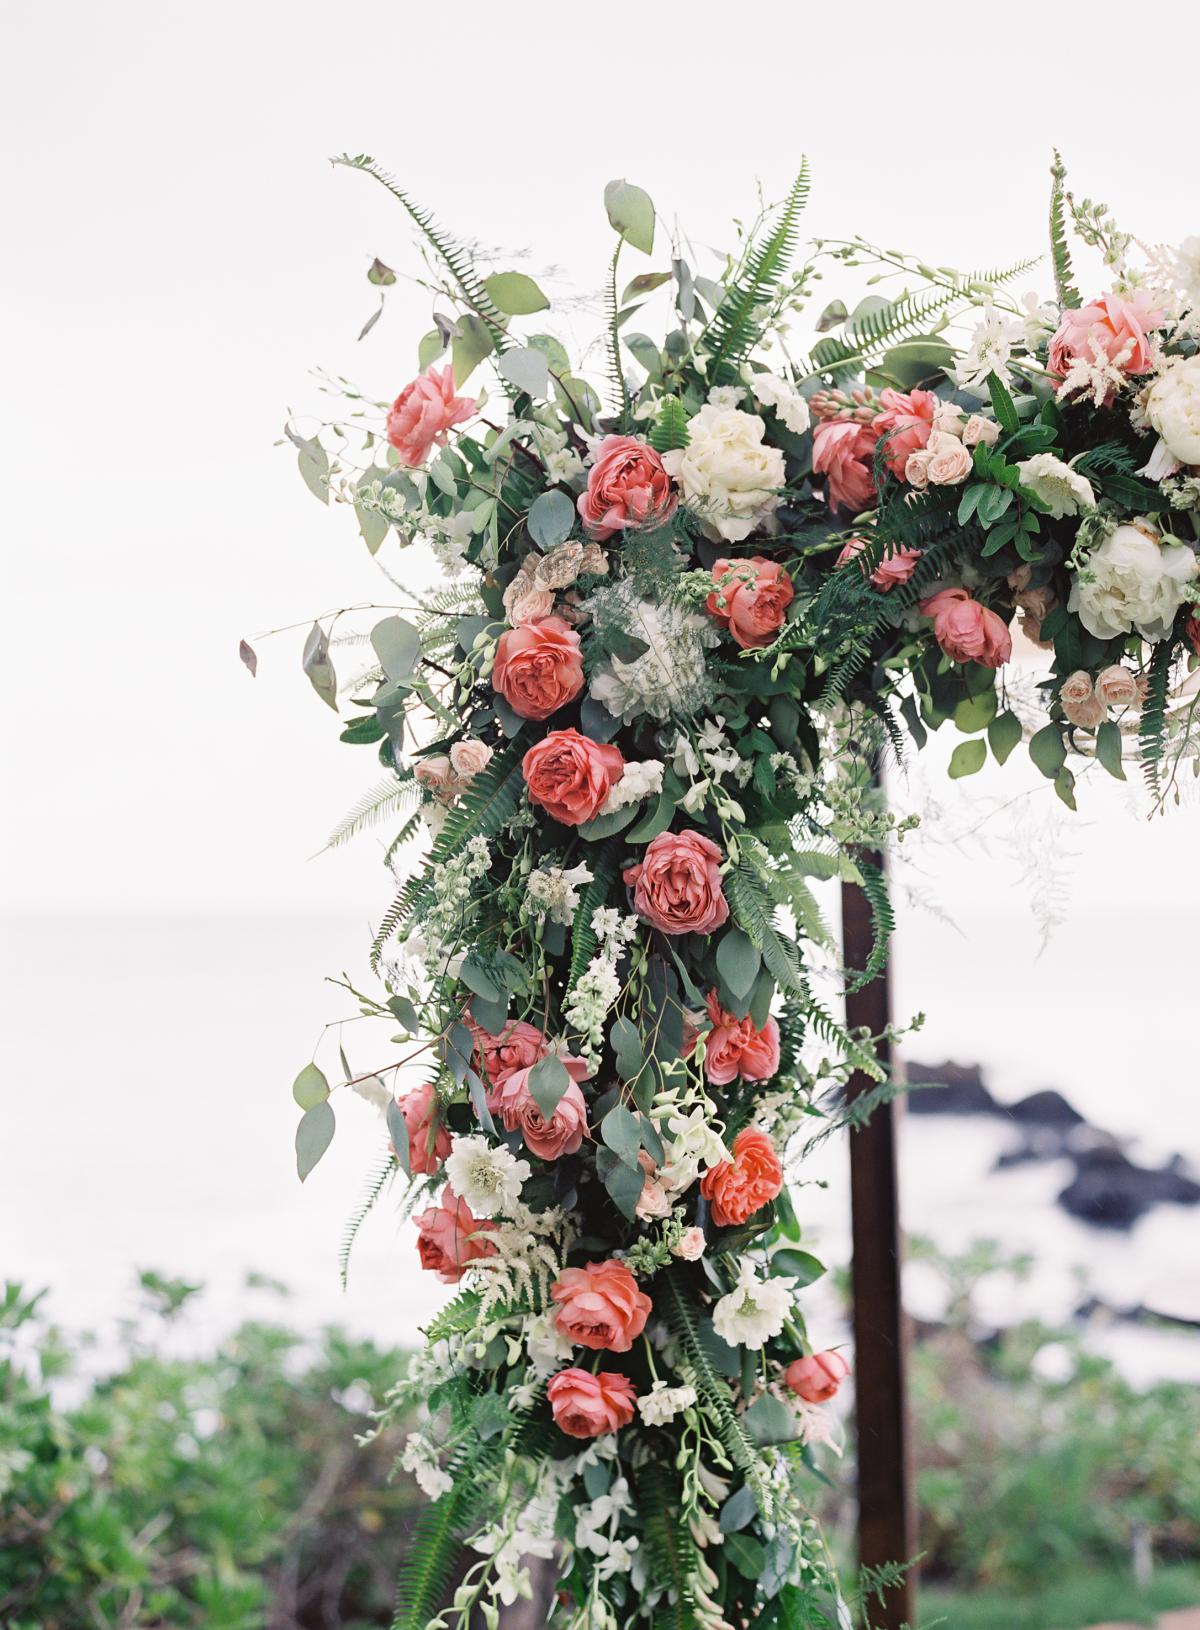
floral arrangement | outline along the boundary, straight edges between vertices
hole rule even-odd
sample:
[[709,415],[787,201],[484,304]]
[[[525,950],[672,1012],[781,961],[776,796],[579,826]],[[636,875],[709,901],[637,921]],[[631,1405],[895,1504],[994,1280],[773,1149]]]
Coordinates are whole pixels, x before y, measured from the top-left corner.
[[[1136,750],[1160,800],[1194,747],[1186,670],[1200,644],[1196,550],[1200,504],[1200,245],[1144,251],[1054,172],[1051,225],[1056,301],[1012,300],[1004,289],[1033,264],[967,275],[855,241],[817,241],[794,270],[807,171],[705,277],[673,246],[669,268],[621,271],[630,252],[652,257],[659,231],[650,197],[623,180],[604,193],[615,242],[604,293],[604,394],[537,320],[551,303],[531,276],[482,264],[364,156],[355,159],[409,214],[426,252],[435,315],[414,378],[388,406],[342,389],[346,414],[309,437],[288,424],[304,479],[320,500],[346,502],[399,598],[366,632],[349,609],[313,624],[302,659],[313,688],[343,719],[342,740],[376,749],[385,774],[333,838],[388,820],[394,892],[371,949],[380,995],[350,989],[363,1015],[398,1029],[392,1058],[342,1081],[380,1104],[390,1140],[353,1224],[398,1184],[423,1267],[457,1289],[393,1400],[428,1414],[401,1456],[431,1499],[400,1574],[397,1626],[461,1630],[531,1592],[530,1558],[557,1564],[552,1623],[569,1628],[838,1625],[846,1612],[824,1543],[805,1507],[847,1362],[805,1328],[802,1292],[820,1274],[788,1190],[814,1144],[894,1094],[869,1036],[847,1031],[824,994],[837,954],[811,888],[814,878],[858,882],[872,902],[878,938],[866,968],[836,970],[849,986],[882,969],[891,921],[876,852],[906,830],[880,802],[871,763],[949,721],[963,734],[949,773],[966,776],[1021,744],[1069,804],[1077,770],[1095,761],[1116,776]],[[828,266],[905,280],[899,293],[825,305],[808,355],[793,355],[792,331]],[[329,1077],[314,1061],[296,1079],[298,1170],[306,1177],[335,1132]],[[1016,612],[1028,637],[1054,652],[1038,698],[1015,695],[1006,676]],[[434,548],[446,586],[415,602],[390,554],[422,538]],[[1087,302],[1074,291],[1067,220],[1106,262],[1109,289]],[[339,686],[333,651],[370,639],[366,670]],[[635,313],[658,298],[670,322],[663,342],[634,329]],[[396,276],[377,260],[369,276],[383,290]]]

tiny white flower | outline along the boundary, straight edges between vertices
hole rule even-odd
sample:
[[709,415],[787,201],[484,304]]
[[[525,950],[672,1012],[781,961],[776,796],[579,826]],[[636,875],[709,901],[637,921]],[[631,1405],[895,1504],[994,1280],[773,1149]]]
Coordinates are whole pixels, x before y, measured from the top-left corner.
[[431,1500],[437,1500],[453,1488],[453,1480],[439,1465],[436,1449],[421,1433],[409,1433],[401,1457],[401,1467],[412,1474],[422,1492]]
[[810,426],[810,411],[808,402],[789,382],[770,372],[754,373],[750,379],[750,387],[756,401],[760,406],[774,408],[780,420],[788,430],[798,435],[803,434]]
[[737,409],[740,405],[744,398],[744,390],[741,386],[729,385],[727,386],[714,386],[708,391],[707,401],[717,407],[724,409]]
[[531,1367],[539,1380],[546,1380],[567,1361],[572,1359],[574,1352],[572,1344],[559,1333],[551,1315],[546,1313],[529,1318],[525,1326],[525,1349]]
[[537,915],[548,915],[550,919],[569,926],[572,922],[579,899],[578,889],[592,880],[592,873],[585,863],[581,863],[569,870],[558,866],[533,869],[526,881],[526,891],[531,907]]
[[664,1380],[657,1380],[650,1393],[641,1395],[637,1401],[637,1408],[646,1426],[662,1426],[695,1405],[697,1398],[696,1390],[690,1385],[671,1387]]
[[521,1186],[533,1171],[528,1161],[517,1158],[506,1146],[493,1144],[482,1134],[455,1137],[445,1167],[451,1189],[464,1202],[478,1219],[489,1218],[510,1213],[519,1202]]
[[968,350],[956,364],[955,375],[960,387],[980,397],[988,396],[988,376],[994,371],[1002,381],[1006,379],[1008,365],[1014,346],[1024,341],[1023,326],[1005,319],[989,302],[982,309],[981,320],[976,327]]

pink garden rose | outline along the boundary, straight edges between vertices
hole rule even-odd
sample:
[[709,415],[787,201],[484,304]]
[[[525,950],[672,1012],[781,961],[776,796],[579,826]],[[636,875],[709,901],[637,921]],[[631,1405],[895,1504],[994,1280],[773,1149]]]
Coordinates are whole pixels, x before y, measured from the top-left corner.
[[907,393],[892,389],[884,389],[879,396],[884,409],[874,417],[871,428],[878,435],[886,438],[883,461],[897,479],[904,479],[906,462],[910,454],[923,449],[929,440],[935,414],[940,406],[939,400],[934,393],[918,389]]
[[739,1226],[780,1194],[783,1184],[782,1167],[771,1139],[760,1129],[748,1125],[734,1139],[731,1159],[712,1167],[701,1177],[700,1192],[710,1204],[713,1222],[719,1227]]
[[673,1255],[682,1260],[689,1261],[697,1261],[704,1255],[706,1244],[703,1230],[696,1225],[684,1230],[678,1241],[671,1249]]
[[1142,698],[1142,687],[1139,677],[1118,663],[1102,669],[1095,682],[1095,694],[1106,706],[1121,707],[1134,705]]
[[1059,699],[1065,716],[1070,723],[1081,728],[1094,729],[1107,718],[1107,705],[1094,690],[1091,676],[1084,670],[1077,670],[1064,680],[1060,688]]
[[1010,631],[1003,619],[971,597],[964,588],[948,588],[920,602],[920,612],[933,619],[933,634],[944,653],[954,662],[973,662],[996,669],[1010,659],[1012,646]]
[[[921,550],[905,546],[897,549],[883,558],[869,576],[870,583],[882,592],[907,583],[922,555]],[[852,537],[837,556],[836,566],[844,566],[861,554],[867,547],[866,540],[860,537]]]
[[712,568],[714,591],[707,596],[706,605],[708,612],[727,626],[736,643],[744,649],[762,647],[771,643],[784,623],[786,610],[794,596],[792,580],[784,567],[762,556],[756,556],[746,560],[719,559]]
[[554,1322],[559,1333],[575,1345],[618,1353],[628,1352],[644,1329],[652,1307],[651,1299],[638,1289],[634,1275],[624,1263],[614,1260],[599,1263],[587,1263],[583,1268],[566,1268],[551,1288],[551,1297],[558,1305]]
[[430,1176],[439,1171],[451,1149],[451,1138],[440,1117],[438,1096],[432,1083],[427,1081],[410,1090],[398,1104],[408,1130],[410,1167],[412,1175]]
[[595,1374],[578,1368],[571,1368],[556,1373],[548,1384],[547,1395],[555,1422],[565,1434],[578,1439],[590,1439],[611,1433],[628,1424],[633,1418],[636,1393],[633,1383],[619,1373],[602,1371]]
[[825,475],[827,500],[831,508],[857,513],[870,506],[876,497],[872,465],[877,436],[873,428],[853,420],[831,419],[818,424],[813,431],[813,471],[815,475]]
[[575,699],[583,691],[584,683],[580,635],[556,614],[509,630],[500,635],[491,682],[519,717],[542,721]]
[[444,446],[450,429],[468,418],[476,411],[476,400],[455,396],[452,368],[448,365],[439,372],[435,365],[405,387],[395,401],[388,415],[386,427],[387,440],[396,450],[401,463],[409,467],[421,466],[435,445]]
[[430,1208],[415,1219],[418,1235],[418,1252],[422,1267],[435,1272],[440,1280],[447,1284],[459,1282],[468,1264],[475,1260],[495,1255],[496,1246],[480,1235],[495,1228],[491,1221],[476,1219],[468,1206],[447,1187],[443,1190],[439,1204]]
[[577,502],[578,512],[590,537],[602,542],[619,530],[652,527],[663,523],[677,506],[677,496],[658,452],[644,442],[628,435],[609,435],[600,442],[589,475],[586,489]]
[[648,845],[641,863],[625,870],[624,882],[632,887],[634,908],[650,924],[665,934],[710,933],[728,919],[729,909],[723,893],[719,867],[724,854],[711,839],[691,829],[682,833],[663,832]]
[[849,1373],[849,1364],[837,1351],[828,1350],[823,1352],[795,1359],[786,1369],[784,1378],[788,1388],[809,1403],[816,1404],[828,1402],[836,1395],[842,1383]]
[[587,1130],[587,1106],[578,1084],[591,1073],[584,1060],[568,1056],[561,1060],[572,1079],[549,1120],[545,1118],[530,1090],[529,1081],[532,1066],[509,1073],[491,1096],[491,1105],[508,1131],[519,1131],[527,1148],[540,1159],[553,1160],[578,1151]]
[[[526,1021],[516,1021],[507,1025],[499,1035],[490,1034],[468,1018],[468,1023],[474,1039],[482,1073],[493,1088],[499,1087],[509,1075],[519,1070],[525,1070],[549,1054],[549,1046],[543,1033]],[[489,1108],[496,1108],[489,1093]]]
[[752,1081],[767,1080],[778,1071],[780,1055],[779,1024],[769,1016],[761,1030],[756,1029],[748,1016],[740,1020],[721,1008],[716,990],[709,992],[706,1004],[712,1026],[706,1037],[705,1075],[715,1085],[727,1085],[738,1077]]
[[1149,333],[1163,322],[1164,311],[1150,306],[1150,295],[1140,289],[1131,300],[1110,292],[1102,294],[1085,306],[1064,311],[1060,325],[1049,344],[1048,371],[1059,378],[1065,377],[1076,357],[1092,361],[1096,342],[1105,357],[1127,375],[1140,375],[1149,371],[1152,363]]
[[529,749],[521,762],[530,800],[544,808],[553,819],[565,825],[577,826],[594,818],[623,774],[624,758],[616,746],[596,743],[573,728],[551,732]]
[[1188,617],[1185,626],[1184,633],[1195,654],[1200,656],[1200,616],[1194,613]]

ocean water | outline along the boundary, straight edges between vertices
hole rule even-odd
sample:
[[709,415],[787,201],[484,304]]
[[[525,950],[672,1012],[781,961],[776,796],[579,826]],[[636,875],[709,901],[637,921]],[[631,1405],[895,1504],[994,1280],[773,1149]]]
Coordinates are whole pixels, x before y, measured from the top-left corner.
[[[320,1038],[324,1024],[355,1009],[324,975],[361,969],[367,940],[355,911],[325,915],[10,916],[3,937],[3,1129],[0,1144],[0,1273],[51,1289],[55,1316],[101,1336],[128,1307],[134,1269],[152,1268],[207,1284],[208,1294],[173,1338],[182,1345],[206,1343],[242,1316],[280,1311],[274,1297],[244,1287],[251,1270],[292,1287],[287,1316],[305,1328],[336,1320],[385,1342],[408,1343],[448,1292],[417,1267],[412,1226],[399,1228],[385,1204],[361,1231],[345,1292],[338,1281],[337,1243],[382,1135],[376,1112],[351,1094],[337,1094],[338,1135],[323,1162],[302,1187],[293,1170],[291,1080]],[[1054,1084],[1093,1119],[1139,1139],[1147,1154],[1169,1147],[1200,1157],[1200,1119],[1189,1047],[1191,960],[1171,917],[1153,935],[1162,983],[1152,999],[1145,973],[1122,992],[1075,983],[1065,1003],[1044,998],[1079,960],[1103,962],[1101,920],[1085,911],[1069,919],[1039,961],[1022,951],[1031,926],[1024,914],[993,913],[965,930],[907,908],[897,943],[897,1012],[918,986],[932,1017],[909,1048],[917,1057],[982,1061],[1002,1097]],[[1030,1312],[1056,1318],[1080,1301],[1083,1284],[1107,1300],[1200,1317],[1200,1214],[1177,1207],[1160,1207],[1127,1235],[1089,1230],[1052,1205],[1067,1173],[1058,1165],[990,1172],[1010,1134],[993,1123],[908,1117],[901,1138],[904,1225],[954,1251],[983,1236],[1038,1257],[1033,1279],[1019,1288],[1001,1279],[981,1287],[980,1316],[1000,1323]],[[849,1258],[847,1149],[838,1141],[824,1149],[795,1200],[812,1246],[833,1265]],[[1115,1325],[1097,1337],[1132,1374],[1200,1377],[1200,1339]],[[388,1026],[350,1020],[340,1033],[354,1070],[388,1059]],[[914,1313],[936,1315],[940,1292],[934,1275],[913,1263],[906,1288]],[[841,1338],[835,1297],[818,1284],[810,1294],[814,1330]],[[1053,1034],[1060,1019],[1071,1027],[1070,1070],[1058,1062]],[[985,970],[1008,967],[1007,983]]]

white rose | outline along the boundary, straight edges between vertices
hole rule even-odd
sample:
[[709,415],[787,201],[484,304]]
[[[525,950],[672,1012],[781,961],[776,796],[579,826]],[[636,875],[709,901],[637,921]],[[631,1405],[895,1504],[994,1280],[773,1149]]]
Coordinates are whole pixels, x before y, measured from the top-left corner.
[[1146,417],[1176,460],[1185,465],[1200,466],[1200,355],[1176,361],[1151,387],[1146,402]]
[[760,416],[708,403],[688,422],[689,446],[663,455],[663,464],[682,489],[686,503],[701,517],[709,534],[730,542],[741,542],[768,520],[782,501],[779,490],[786,482],[783,453],[762,443],[766,425]]
[[752,374],[750,388],[755,399],[760,406],[773,409],[787,429],[798,435],[803,434],[810,426],[810,412],[808,402],[789,382],[770,372]]
[[1079,616],[1085,628],[1097,638],[1108,639],[1135,631],[1145,640],[1155,642],[1167,638],[1188,586],[1197,573],[1197,560],[1189,547],[1173,542],[1166,543],[1148,521],[1119,526],[1091,555],[1072,588],[1068,608]]
[[1043,452],[1018,463],[1022,484],[1048,505],[1048,512],[1053,519],[1076,514],[1082,509],[1095,507],[1095,495],[1089,482],[1069,465],[1052,454]]
[[934,415],[932,428],[941,433],[961,438],[967,419],[966,413],[954,403],[947,402],[941,404]]

